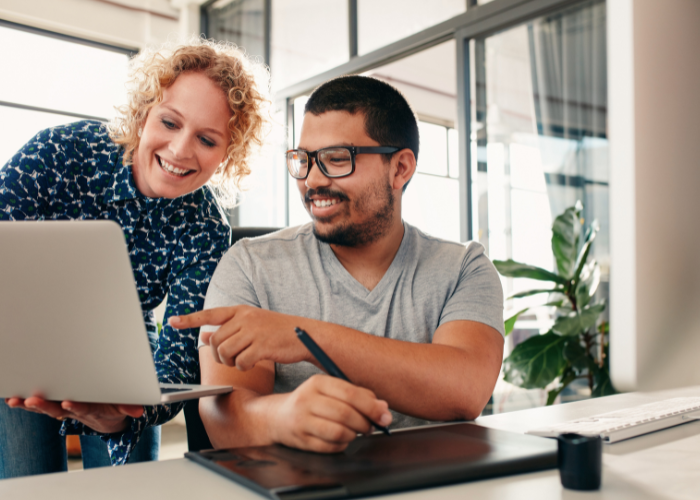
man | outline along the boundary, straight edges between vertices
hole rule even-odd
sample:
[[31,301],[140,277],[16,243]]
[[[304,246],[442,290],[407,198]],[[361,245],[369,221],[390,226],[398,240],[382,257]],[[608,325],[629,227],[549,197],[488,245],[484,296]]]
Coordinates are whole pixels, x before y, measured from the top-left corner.
[[[235,390],[229,395],[200,400],[200,414],[213,444],[218,448],[278,443],[319,452],[341,452],[357,434],[371,431],[370,420],[393,428],[477,417],[489,399],[499,372],[503,354],[502,290],[495,270],[478,243],[460,244],[432,238],[401,220],[402,193],[415,171],[418,152],[418,127],[409,105],[397,90],[379,80],[352,75],[327,82],[308,98],[298,150],[287,152],[288,169],[297,182],[302,201],[314,222],[236,244],[221,261],[209,286],[204,311],[170,320],[176,328],[202,327],[200,357],[203,384],[231,384]],[[295,333],[295,326],[306,330],[355,385],[325,375]]]

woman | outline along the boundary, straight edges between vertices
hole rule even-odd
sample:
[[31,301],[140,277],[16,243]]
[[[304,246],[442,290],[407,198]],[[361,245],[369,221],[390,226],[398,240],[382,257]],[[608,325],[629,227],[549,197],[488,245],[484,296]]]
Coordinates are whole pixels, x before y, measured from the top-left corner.
[[[0,220],[114,219],[124,230],[160,382],[193,383],[198,370],[196,351],[198,330],[172,330],[166,318],[201,309],[209,279],[230,241],[230,229],[219,207],[230,205],[238,181],[250,172],[249,162],[254,150],[261,146],[269,116],[266,69],[250,61],[234,47],[197,39],[180,46],[145,51],[131,61],[129,103],[120,109],[120,116],[108,126],[94,121],[83,121],[42,131],[19,151],[0,171]],[[0,403],[0,478],[66,470],[65,434],[80,434],[85,467],[157,459],[160,425],[174,416],[182,405],[148,407],[47,401],[36,397],[26,399],[10,398]],[[152,311],[168,294],[163,331],[158,336]],[[105,355],[101,353],[76,353],[80,355]]]

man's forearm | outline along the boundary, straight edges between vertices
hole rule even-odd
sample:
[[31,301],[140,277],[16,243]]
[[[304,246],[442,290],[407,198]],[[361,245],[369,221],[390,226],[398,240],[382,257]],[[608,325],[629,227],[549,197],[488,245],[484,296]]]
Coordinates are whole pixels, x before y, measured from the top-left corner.
[[201,398],[199,405],[200,415],[213,445],[216,449],[249,446],[260,446],[272,444],[273,440],[271,433],[272,426],[270,420],[276,412],[276,406],[285,395],[262,395],[247,389],[235,389],[232,393],[214,397]]
[[200,398],[199,409],[202,420],[213,445],[217,448],[271,444],[273,438],[269,435],[270,419],[277,413],[273,407],[277,396],[271,395],[274,385],[274,364],[267,361],[262,362],[251,371],[244,373],[216,363],[209,347],[202,347],[199,352],[202,383],[211,385],[226,384],[233,386],[233,392],[219,396]]
[[[314,328],[309,324],[309,332],[313,337],[354,383],[373,390],[378,398],[386,400],[393,410],[429,420],[473,419],[481,412],[493,389],[502,362],[503,342],[500,334],[486,325],[472,322],[455,322],[446,324],[439,330],[441,343],[422,344],[378,337],[340,326],[317,322]],[[469,342],[459,342],[465,335],[469,335]]]

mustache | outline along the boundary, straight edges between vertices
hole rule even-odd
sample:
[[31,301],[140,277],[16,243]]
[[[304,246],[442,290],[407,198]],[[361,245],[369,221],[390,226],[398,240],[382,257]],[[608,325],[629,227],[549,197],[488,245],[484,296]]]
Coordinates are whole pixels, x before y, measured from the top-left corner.
[[343,201],[348,201],[349,197],[345,193],[338,191],[331,190],[326,188],[322,188],[316,189],[310,188],[305,194],[304,199],[305,203],[311,203],[311,196],[322,196],[332,198],[337,198]]

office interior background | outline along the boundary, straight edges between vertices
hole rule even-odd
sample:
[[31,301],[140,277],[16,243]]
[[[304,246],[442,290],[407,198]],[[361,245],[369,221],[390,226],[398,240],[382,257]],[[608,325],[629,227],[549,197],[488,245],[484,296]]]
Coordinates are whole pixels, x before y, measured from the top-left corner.
[[[124,83],[129,56],[147,44],[157,44],[179,34],[202,33],[211,38],[231,41],[270,67],[277,128],[247,181],[238,206],[230,215],[233,225],[278,227],[302,224],[310,220],[286,171],[282,151],[296,146],[303,119],[303,107],[309,93],[321,82],[348,73],[371,75],[395,86],[407,96],[419,119],[421,146],[417,172],[403,198],[403,219],[430,234],[453,241],[480,241],[492,259],[513,259],[552,270],[554,263],[550,248],[551,224],[555,216],[581,199],[585,227],[597,220],[601,229],[592,251],[602,270],[598,298],[607,299],[609,278],[607,91],[606,56],[606,3],[599,0],[1,0],[0,9],[0,63],[5,77],[0,79],[0,167],[40,129],[82,119],[109,120],[125,97]],[[503,412],[545,404],[547,392],[522,390],[499,380],[487,412]],[[521,317],[506,344],[506,356],[518,341],[548,330],[553,322],[552,309],[543,307]],[[526,280],[502,279],[505,296],[534,287]],[[507,301],[504,316],[538,302],[525,298]],[[586,388],[576,387],[562,398],[585,397]]]

